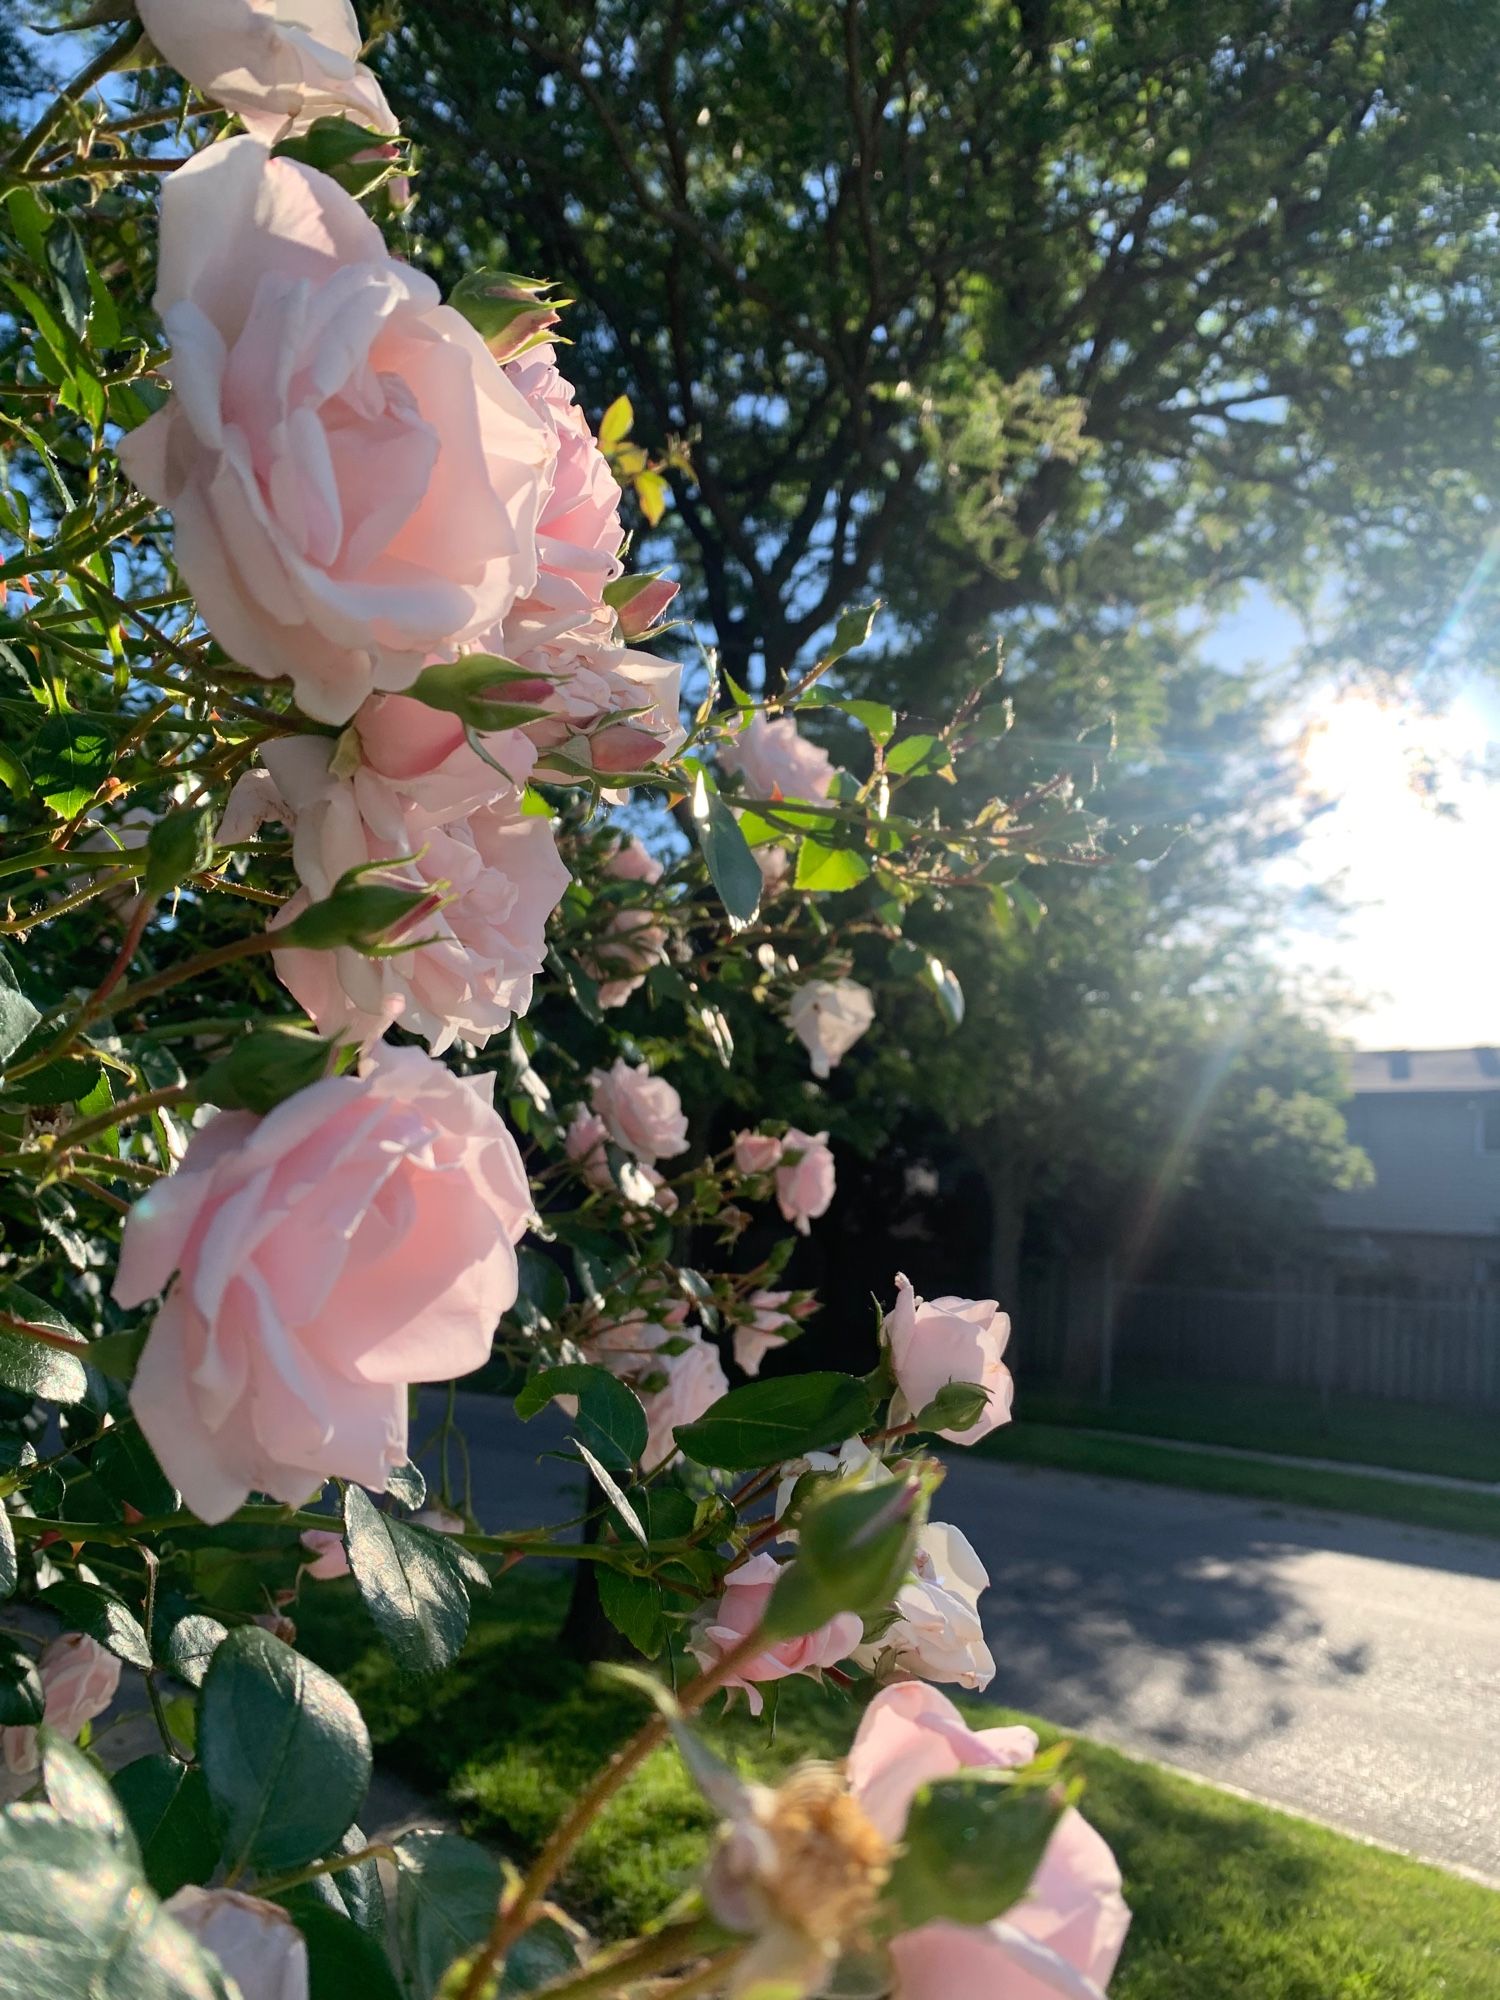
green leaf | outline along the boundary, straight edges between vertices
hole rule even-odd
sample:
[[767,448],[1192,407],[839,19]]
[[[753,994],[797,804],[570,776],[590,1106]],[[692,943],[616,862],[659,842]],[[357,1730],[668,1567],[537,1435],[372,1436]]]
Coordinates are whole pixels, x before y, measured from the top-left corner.
[[575,1424],[578,1437],[600,1461],[615,1473],[631,1470],[646,1447],[648,1430],[644,1409],[633,1391],[598,1364],[572,1363],[544,1370],[526,1383],[515,1399],[516,1415],[528,1421],[557,1396],[576,1397],[578,1406]]
[[105,1336],[89,1343],[88,1366],[116,1380],[128,1382],[132,1379],[140,1353],[144,1345],[148,1329],[141,1329]]
[[70,331],[80,339],[85,335],[92,309],[88,261],[78,231],[65,221],[55,223],[46,240],[46,260],[53,278],[54,288]]
[[34,1655],[11,1639],[0,1636],[0,1726],[30,1726],[42,1722],[45,1706],[45,1697]]
[[16,1543],[8,1511],[0,1503],[0,1600],[10,1597],[15,1591],[19,1577]]
[[848,890],[867,878],[870,872],[870,864],[864,855],[853,849],[826,847],[808,837],[802,843],[798,853],[794,882],[795,887],[812,891],[833,892]]
[[[0,1327],[0,1386],[26,1395],[70,1405],[82,1402],[87,1392],[87,1376],[80,1358],[35,1339]],[[81,1341],[83,1336],[53,1308],[17,1284],[0,1286],[0,1313],[43,1328],[69,1339]]]
[[963,1022],[965,1010],[963,990],[958,978],[944,962],[935,956],[929,956],[922,977],[933,993],[951,1029],[957,1029]]
[[693,813],[708,872],[730,917],[737,924],[747,923],[757,913],[764,884],[760,869],[733,812],[718,794],[708,791],[702,771],[695,782],[693,797]]
[[355,1817],[368,1787],[371,1768],[370,1739],[356,1704],[338,1681],[257,1626],[244,1626],[230,1633],[214,1654],[200,1694],[198,1748],[209,1789],[223,1826],[223,1858],[230,1868],[281,1869],[299,1867],[332,1849]]
[[470,1608],[466,1586],[445,1559],[436,1539],[379,1511],[362,1488],[353,1482],[346,1488],[344,1506],[345,1545],[356,1584],[373,1621],[399,1665],[413,1672],[431,1672],[449,1664],[461,1650],[468,1632]]
[[549,1986],[577,1970],[580,1963],[576,1946],[568,1931],[552,1918],[545,1918],[528,1928],[507,1956],[504,1975],[500,1985],[498,2000],[516,2000]]
[[0,956],[0,1064],[7,1062],[24,1041],[41,1018],[39,1012],[20,990],[8,962]]
[[180,1496],[160,1468],[155,1455],[133,1418],[127,1418],[112,1426],[96,1446],[88,1462],[95,1477],[110,1496],[147,1516],[174,1513],[180,1504]]
[[165,1899],[187,1884],[207,1884],[216,1869],[219,1850],[219,1831],[203,1773],[163,1753],[140,1758],[120,1770],[114,1778],[114,1790],[138,1845],[146,1878],[155,1893]]
[[418,1467],[409,1460],[390,1472],[387,1479],[386,1491],[402,1505],[413,1512],[424,1506],[427,1490],[425,1478]]
[[173,1620],[164,1632],[159,1621],[157,1643],[163,1665],[188,1687],[197,1688],[201,1686],[215,1651],[227,1635],[226,1628],[217,1620],[205,1614],[189,1611]]
[[195,1095],[201,1102],[227,1109],[244,1109],[263,1115],[295,1093],[331,1074],[338,1041],[327,1039],[284,1023],[258,1027],[237,1041],[224,1056],[208,1067],[195,1087]]
[[904,739],[887,750],[885,757],[885,769],[900,774],[908,774],[939,768],[948,756],[937,736],[930,734],[918,734]]
[[840,1612],[853,1612],[866,1619],[887,1609],[911,1570],[918,1530],[925,1515],[925,1496],[921,1483],[914,1479],[857,1481],[817,1480],[792,1512],[799,1536],[796,1554],[777,1582],[765,1619],[767,1632],[781,1638],[812,1632]]
[[409,1993],[418,1996],[434,1994],[452,1962],[479,1944],[489,1931],[501,1889],[500,1863],[482,1847],[453,1833],[421,1830],[401,1837],[395,1844],[398,1872],[396,1927],[400,1955]]
[[[387,1908],[378,1863],[371,1857],[312,1878],[275,1898],[300,1918],[303,1908],[322,1907],[354,1922],[360,1930],[383,1942],[387,1935]],[[329,1858],[347,1859],[369,1847],[369,1839],[357,1824],[350,1827]]]
[[756,1470],[840,1442],[868,1428],[874,1413],[867,1390],[857,1379],[833,1372],[816,1372],[752,1382],[723,1395],[697,1422],[677,1428],[673,1435],[684,1453],[695,1462],[724,1471]]
[[1023,883],[1016,882],[1009,885],[1008,894],[1012,906],[1032,931],[1036,930],[1046,914],[1046,905]]
[[144,1669],[153,1664],[145,1630],[126,1604],[114,1592],[96,1584],[70,1579],[54,1584],[39,1594],[38,1602],[53,1611],[66,1626],[82,1632],[131,1665]]
[[[7,1079],[4,1085],[5,1098],[10,1104],[51,1105],[77,1103],[96,1087],[101,1074],[101,1064],[89,1057],[71,1055],[48,1063],[22,1078]],[[17,1054],[29,1056],[34,1052],[27,1046]]]
[[652,1580],[630,1575],[612,1568],[597,1566],[597,1577],[600,1605],[610,1623],[646,1658],[656,1658],[664,1644],[667,1630],[661,1599],[661,1587]]
[[134,1836],[117,1797],[101,1771],[83,1751],[56,1731],[43,1726],[38,1734],[44,1788],[48,1802],[60,1818],[98,1833],[138,1863],[139,1857]]
[[214,853],[213,832],[220,808],[212,802],[199,806],[172,811],[152,823],[147,840],[143,888],[147,894],[157,898],[165,896],[191,876],[209,869]]
[[308,2000],[401,2000],[401,1992],[384,1951],[377,1942],[346,1916],[324,1906],[303,1906],[295,1910],[297,1925],[307,1945],[309,1976]]
[[30,778],[46,803],[60,818],[72,818],[88,804],[110,771],[114,745],[111,735],[96,721],[68,712],[47,716],[35,734],[27,760]]
[[63,1820],[44,1809],[12,1807],[0,1816],[0,1997],[9,2000],[151,2000],[229,2000],[223,1975],[145,1888],[129,1857],[98,1832]]
[[913,1800],[887,1892],[902,1930],[941,1919],[967,1924],[983,1924],[1000,1916],[1024,1896],[1065,1805],[1060,1788],[1015,1784],[1011,1773],[972,1768],[921,1786]]

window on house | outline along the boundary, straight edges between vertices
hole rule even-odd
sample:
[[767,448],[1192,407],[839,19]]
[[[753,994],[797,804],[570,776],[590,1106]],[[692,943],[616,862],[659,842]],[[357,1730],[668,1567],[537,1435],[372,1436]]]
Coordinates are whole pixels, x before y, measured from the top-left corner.
[[1500,1099],[1481,1106],[1479,1116],[1479,1145],[1482,1152],[1488,1154],[1500,1154]]

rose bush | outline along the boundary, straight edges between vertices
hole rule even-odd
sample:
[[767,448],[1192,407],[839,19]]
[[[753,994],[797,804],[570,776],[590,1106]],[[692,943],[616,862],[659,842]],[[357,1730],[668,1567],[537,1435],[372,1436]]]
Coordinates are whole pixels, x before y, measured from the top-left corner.
[[[843,665],[871,618],[855,610],[784,695],[719,682],[652,650],[677,585],[627,568],[632,494],[650,523],[692,474],[680,440],[653,460],[621,398],[593,430],[563,374],[552,288],[508,272],[456,272],[448,299],[412,261],[405,149],[344,0],[146,0],[7,151],[0,240],[13,302],[1,324],[8,483],[1,495],[7,903],[0,927],[0,1585],[35,1617],[0,1634],[0,1752],[23,1801],[1,1810],[0,1989],[88,1996],[123,1947],[138,2000],[294,2000],[325,1991],[473,2000],[494,1990],[597,1993],[614,1976],[562,1925],[539,1973],[523,1941],[594,1815],[670,1729],[725,1825],[700,1902],[619,1953],[622,1985],[813,1994],[847,1957],[892,1994],[1033,1978],[1103,1983],[1123,1926],[1109,1865],[1026,1732],[970,1737],[917,1680],[984,1686],[983,1569],[961,1535],[926,1517],[939,1472],[916,1427],[968,1442],[1008,1419],[1007,1322],[995,1303],[897,1293],[874,1372],[797,1371],[794,1335],[822,1304],[787,1265],[835,1200],[848,1127],[826,1080],[894,1025],[914,1043],[954,1018],[956,986],[927,933],[958,896],[1000,906],[1023,862],[1086,851],[1095,833],[1052,786],[1046,824],[928,776],[992,763],[1005,712],[984,691],[920,727],[846,693]],[[591,1779],[518,1882],[456,1834],[368,1842],[369,1737],[351,1693],[298,1647],[301,1593],[355,1602],[403,1671],[441,1673],[465,1643],[473,1605],[522,1555],[578,1563],[618,1639],[661,1667],[639,1736]],[[690,1716],[726,1689],[768,1708],[788,1677],[822,1677],[869,1706],[851,1766],[745,1791],[693,1739]],[[555,1403],[581,1480],[580,1526],[497,1530],[463,1472],[464,1400],[419,1389],[477,1376],[527,1418]],[[930,1789],[975,1769],[1010,1787],[975,1868],[969,1808],[935,1810]],[[144,1755],[111,1708],[139,1709],[160,1747]],[[807,694],[842,717],[837,765]]]

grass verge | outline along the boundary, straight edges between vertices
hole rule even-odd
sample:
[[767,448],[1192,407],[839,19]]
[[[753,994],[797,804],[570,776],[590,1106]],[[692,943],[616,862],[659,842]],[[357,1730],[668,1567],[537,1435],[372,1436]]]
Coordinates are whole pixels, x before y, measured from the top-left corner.
[[[1076,1754],[1088,1784],[1083,1807],[1119,1855],[1135,1919],[1111,2000],[1500,2000],[1500,1895],[1083,1741]],[[400,1675],[378,1647],[347,1583],[310,1589],[298,1612],[302,1643],[341,1677],[362,1703],[383,1758],[413,1782],[453,1800],[469,1830],[523,1857],[535,1849],[579,1784],[643,1718],[640,1701],[601,1684],[557,1651],[553,1638],[566,1590],[561,1581],[517,1578],[503,1582],[455,1668],[435,1682]],[[673,1753],[660,1752],[648,1762],[586,1839],[565,1886],[570,1904],[604,1933],[629,1930],[660,1912],[692,1876],[704,1853],[710,1819]],[[773,1732],[741,1711],[705,1725],[715,1747],[747,1769],[771,1777],[804,1755],[842,1755],[858,1719],[853,1704],[804,1683],[787,1683]],[[1018,1718],[989,1704],[965,1702],[970,1718],[986,1724]]]
[[1000,1430],[973,1448],[978,1454],[1000,1461],[1037,1465],[1294,1505],[1333,1509],[1424,1527],[1500,1538],[1500,1497],[1412,1485],[1348,1472],[1257,1463],[1150,1443],[1129,1436],[1095,1437],[1062,1427],[1027,1421]]
[[1028,1422],[1087,1427],[1452,1476],[1500,1482],[1500,1426],[1493,1411],[1428,1407],[1364,1398],[1334,1398],[1325,1416],[1317,1397],[1298,1390],[1166,1382],[1118,1385],[1108,1402],[1063,1390],[1027,1389],[1023,1408]]

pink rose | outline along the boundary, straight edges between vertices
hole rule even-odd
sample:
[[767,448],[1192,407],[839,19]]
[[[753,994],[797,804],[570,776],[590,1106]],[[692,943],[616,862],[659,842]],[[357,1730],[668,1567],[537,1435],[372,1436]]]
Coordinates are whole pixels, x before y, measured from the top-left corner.
[[461,1079],[419,1050],[383,1048],[358,1075],[327,1078],[300,1091],[263,1117],[222,1111],[194,1135],[179,1169],[136,1202],[125,1227],[114,1296],[125,1306],[140,1305],[180,1273],[151,1325],[131,1390],[131,1405],[168,1476],[203,1521],[223,1521],[257,1488],[294,1507],[306,1503],[331,1475],[383,1489],[390,1471],[407,1458],[407,1386],[469,1373],[488,1359],[495,1325],[518,1295],[516,1244],[531,1218],[530,1193],[515,1142],[488,1100],[491,1078]]
[[787,1342],[789,1328],[795,1327],[796,1321],[786,1309],[792,1295],[789,1291],[756,1290],[745,1302],[752,1316],[748,1323],[737,1324],[733,1331],[733,1352],[736,1363],[743,1372],[756,1377],[766,1355]]
[[1014,1381],[1002,1358],[1010,1333],[1010,1321],[993,1300],[974,1301],[948,1295],[927,1302],[915,1295],[908,1279],[897,1274],[897,1303],[884,1325],[898,1390],[891,1403],[891,1421],[898,1424],[916,1417],[949,1382],[974,1383],[986,1391],[989,1403],[976,1422],[963,1431],[943,1430],[939,1434],[954,1443],[969,1445],[1010,1420]]
[[811,1134],[792,1128],[784,1136],[782,1161],[774,1173],[778,1206],[784,1219],[804,1235],[810,1234],[810,1222],[822,1216],[830,1206],[836,1187],[835,1162],[825,1133]]
[[[1066,1994],[1074,2000],[1098,2000],[1117,1960],[1131,1918],[1122,1898],[1120,1873],[1106,1842],[1071,1808],[1058,1823],[1025,1897],[996,1922],[978,1927],[938,1921],[896,1937],[890,1947],[898,1978],[893,2000],[1043,2000]],[[930,1687],[911,1682],[878,1693],[862,1720],[846,1766],[852,1793],[878,1831],[891,1841],[900,1840],[914,1794],[922,1785],[968,1767],[1014,1768],[1030,1761],[1037,1749],[1035,1735],[1023,1727],[972,1731],[949,1700]]]
[[536,523],[556,442],[460,314],[442,305],[432,280],[390,257],[375,225],[333,180],[243,137],[206,148],[173,174],[164,189],[156,307],[171,343],[173,393],[167,404],[119,446],[130,479],[176,518],[176,558],[205,622],[236,663],[268,678],[289,674],[302,710],[323,722],[346,722],[372,691],[407,688],[429,660],[490,629],[536,580]]
[[855,1656],[868,1671],[953,1683],[975,1690],[986,1688],[994,1677],[995,1663],[985,1639],[977,1604],[990,1579],[976,1552],[957,1527],[931,1520],[920,1529],[911,1574],[896,1595],[896,1619]]
[[621,490],[576,400],[573,388],[559,372],[551,343],[539,345],[506,366],[508,377],[558,440],[551,481],[538,524],[539,576],[527,607],[533,617],[555,622],[559,631],[569,630],[603,604],[604,589],[622,573],[618,557],[623,537],[620,516]]
[[566,1131],[564,1144],[567,1157],[580,1171],[587,1184],[594,1189],[602,1191],[613,1189],[614,1184],[605,1149],[609,1134],[607,1126],[598,1113],[583,1107],[578,1107]]
[[346,870],[388,860],[387,881],[431,888],[447,900],[417,922],[414,934],[427,942],[374,958],[348,946],[330,950],[286,948],[272,954],[278,975],[324,1034],[368,1042],[383,1036],[393,1015],[439,1054],[459,1036],[481,1046],[531,1005],[533,981],[545,965],[546,922],[570,881],[547,818],[522,814],[519,795],[493,780],[501,795],[443,826],[429,825],[398,787],[361,763],[348,778],[333,775],[327,738],[299,737],[268,743],[262,753],[294,815],[293,861],[302,886],[274,922],[292,922],[311,902],[328,897]]
[[753,797],[820,799],[828,797],[835,769],[826,752],[801,736],[791,716],[769,722],[759,711],[744,730],[720,748],[720,760],[727,770],[740,774]]
[[[557,762],[558,758],[604,775],[652,768],[673,754],[686,738],[678,713],[681,664],[617,647],[588,644],[571,651],[559,649],[549,668],[554,692],[545,701],[554,714],[526,727],[539,749],[543,765],[561,777],[576,775]],[[533,664],[529,654],[511,653],[524,664]]]
[[466,1524],[463,1517],[450,1509],[434,1503],[415,1513],[412,1517],[413,1524],[444,1535],[460,1534],[466,1531]]
[[[604,1366],[635,1389],[646,1415],[649,1436],[641,1460],[642,1471],[652,1471],[677,1456],[675,1428],[697,1421],[729,1388],[716,1348],[704,1340],[697,1329],[686,1327],[687,1305],[679,1302],[650,1318],[640,1309],[592,1332],[585,1341],[586,1357]],[[681,1353],[662,1353],[665,1342],[687,1341]]]
[[797,990],[788,1008],[788,1025],[810,1054],[813,1076],[824,1080],[874,1020],[874,1001],[868,990],[851,979],[810,981]]
[[733,1157],[736,1171],[746,1176],[772,1172],[781,1162],[783,1150],[782,1141],[774,1136],[748,1131],[735,1134],[733,1142]]
[[303,1566],[307,1575],[314,1580],[332,1580],[350,1574],[350,1567],[342,1535],[338,1531],[313,1529],[303,1532],[299,1538],[302,1546],[309,1551],[314,1559]]
[[307,130],[319,117],[344,117],[376,133],[395,134],[399,126],[372,72],[358,60],[363,40],[350,0],[137,0],[140,19],[157,52],[206,97],[238,115],[249,132],[269,146]]
[[632,1066],[618,1057],[608,1072],[591,1072],[591,1103],[614,1143],[647,1163],[682,1152],[688,1145],[687,1123],[677,1091],[663,1078],[653,1077],[644,1065]]
[[753,847],[752,853],[762,876],[763,892],[767,895],[774,894],[784,886],[791,874],[791,861],[784,847],[773,843],[766,843]]
[[663,872],[662,865],[636,836],[624,836],[604,864],[604,872],[618,880],[642,881],[652,886],[660,880]]
[[[38,1669],[44,1691],[44,1724],[74,1742],[87,1724],[106,1711],[116,1696],[122,1671],[119,1659],[83,1633],[66,1633],[50,1642],[39,1656]],[[17,1724],[0,1730],[0,1759],[11,1773],[25,1775],[39,1768],[40,1758],[36,1727]]]
[[[774,1642],[745,1662],[724,1682],[725,1687],[745,1689],[752,1714],[759,1715],[765,1705],[757,1685],[803,1673],[817,1678],[822,1670],[848,1658],[862,1637],[862,1620],[854,1613],[840,1613],[808,1635]],[[720,1601],[698,1626],[688,1646],[704,1669],[711,1667],[760,1624],[782,1568],[772,1556],[764,1553],[750,1557],[727,1575]]]
[[535,745],[519,730],[482,735],[483,756],[470,745],[464,723],[457,717],[405,695],[374,696],[361,707],[355,719],[362,764],[382,778],[404,799],[410,826],[447,824],[490,802],[509,788],[519,790],[530,775],[536,760]]
[[679,586],[662,575],[656,575],[649,578],[618,607],[617,616],[620,635],[628,642],[634,642],[645,638],[660,628],[671,604],[677,595]]
[[600,982],[597,997],[601,1008],[621,1007],[644,982],[651,966],[667,962],[668,933],[650,910],[628,908],[615,911],[601,935],[593,940],[581,956],[587,972]]
[[184,1887],[173,1893],[163,1907],[222,1968],[244,2000],[309,2000],[310,1978],[306,1944],[289,1914],[278,1906],[236,1890]]

